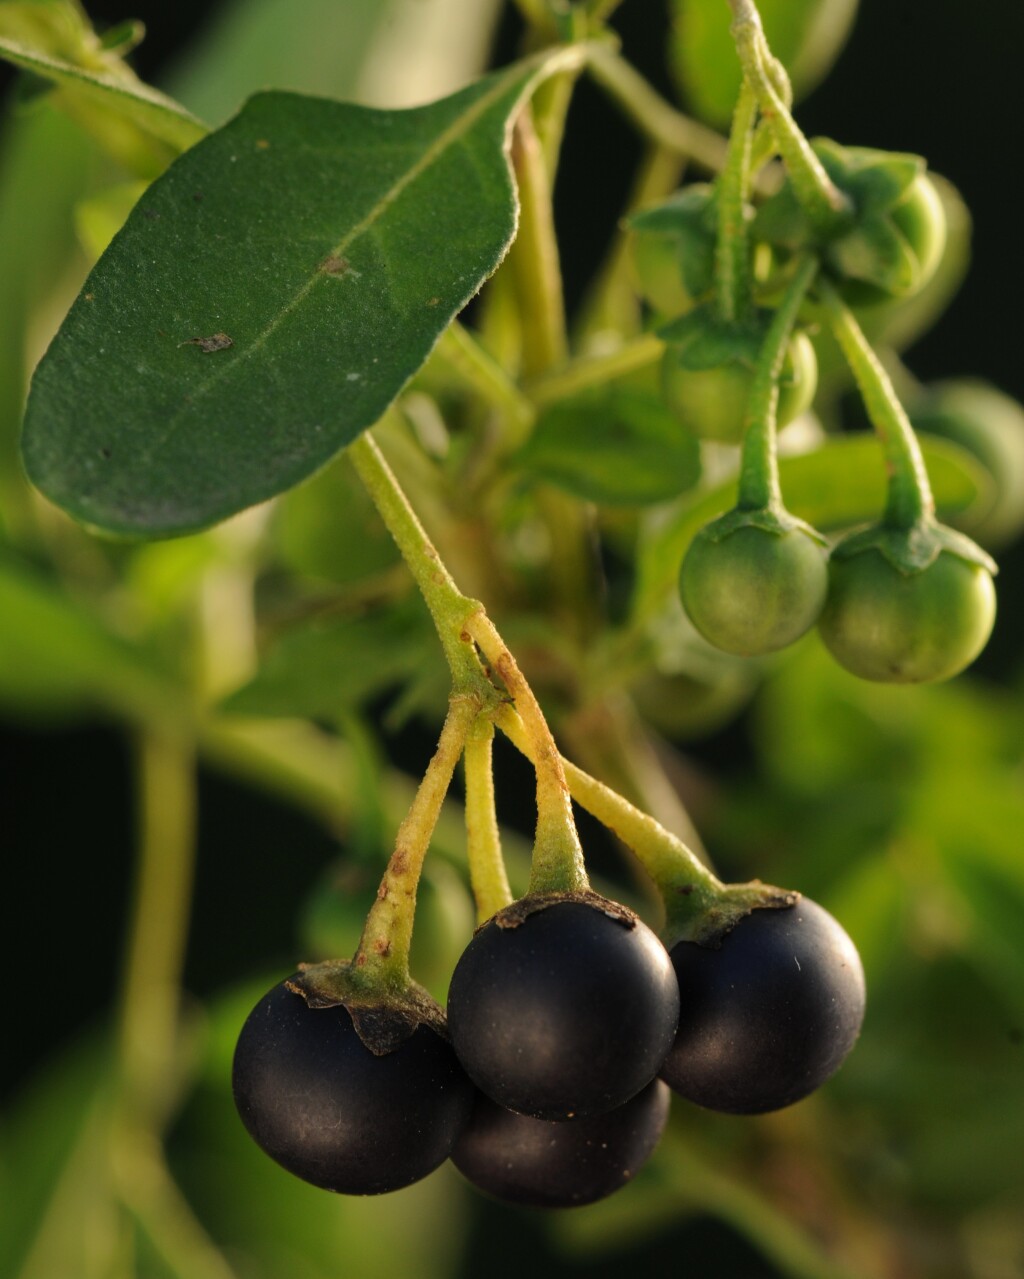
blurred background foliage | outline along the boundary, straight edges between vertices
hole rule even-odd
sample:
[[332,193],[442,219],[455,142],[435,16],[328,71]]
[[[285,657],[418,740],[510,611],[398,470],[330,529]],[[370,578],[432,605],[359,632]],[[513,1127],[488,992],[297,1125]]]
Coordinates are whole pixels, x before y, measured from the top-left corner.
[[[650,1274],[908,1279],[1019,1279],[1024,1271],[1024,669],[1021,662],[1022,496],[1001,490],[1024,444],[1010,405],[1007,456],[975,479],[998,490],[1001,612],[992,644],[972,672],[948,686],[902,690],[859,683],[828,662],[815,639],[756,670],[702,649],[669,611],[625,680],[610,681],[597,644],[588,687],[573,660],[597,627],[571,580],[552,587],[536,509],[555,525],[578,497],[604,500],[616,474],[600,456],[582,480],[570,465],[579,412],[533,440],[505,496],[492,560],[472,548],[452,558],[498,614],[551,709],[568,752],[684,831],[690,814],[725,877],[759,877],[806,891],[839,916],[862,952],[870,990],[868,1017],[858,1049],[825,1091],[786,1111],[752,1120],[710,1115],[676,1100],[669,1132],[651,1165],[614,1200],[551,1217],[494,1206],[467,1188],[449,1166],[401,1194],[368,1200],[331,1197],[285,1175],[253,1146],[234,1115],[228,1082],[234,1038],[252,1002],[298,960],[351,951],[395,828],[430,751],[447,689],[439,653],[391,548],[343,461],[278,503],[199,536],[141,547],[94,541],[33,495],[20,477],[16,440],[28,375],[95,258],[165,157],[153,135],[120,128],[64,84],[53,91],[27,71],[7,76],[0,145],[0,691],[10,982],[0,1135],[0,1274],[21,1279],[423,1277]],[[892,351],[920,337],[904,357],[921,383],[971,374],[1021,398],[1019,220],[1004,165],[1023,148],[1018,71],[1024,11],[1002,0],[962,5],[890,6],[851,0],[763,1],[769,31],[807,98],[800,115],[807,132],[922,154],[956,186],[946,204],[959,233],[942,288],[960,286],[973,219],[973,265],[949,314],[878,320]],[[106,0],[89,5],[91,19],[125,48],[137,34],[115,25],[138,16],[150,27],[131,64],[212,124],[267,84],[397,107],[439,96],[516,52],[520,23],[498,0],[237,0],[217,5],[137,3],[129,15]],[[640,159],[635,137],[593,85],[581,83],[571,110],[555,200],[568,302],[583,334],[601,329],[591,283],[629,197]],[[721,128],[735,87],[724,0],[626,1],[614,18],[627,55],[667,94]],[[438,829],[417,919],[416,972],[439,997],[474,918],[464,880],[461,814],[454,803]],[[449,420],[467,412],[431,364],[383,432],[392,459],[444,547],[444,487],[435,480]],[[599,514],[605,616],[624,613],[642,516],[610,504]],[[81,46],[72,5],[0,2],[0,36],[64,55]],[[532,819],[528,769],[499,749],[499,800],[514,882],[522,883]],[[175,899],[189,907],[181,1031],[161,1040],[176,1014],[174,938],[165,939],[165,967],[139,988],[139,955],[160,953],[159,922]],[[179,863],[128,940],[138,835],[150,825],[149,852]],[[655,503],[664,431],[641,387],[628,390],[653,457],[630,474],[631,502]],[[596,828],[584,822],[584,842],[615,893],[646,899],[630,868]],[[198,797],[179,749],[161,753],[159,731],[186,703],[197,711]],[[838,382],[825,390],[826,426],[862,425]],[[181,854],[193,801],[199,814],[195,875]],[[674,465],[698,483],[694,446],[668,441]]]

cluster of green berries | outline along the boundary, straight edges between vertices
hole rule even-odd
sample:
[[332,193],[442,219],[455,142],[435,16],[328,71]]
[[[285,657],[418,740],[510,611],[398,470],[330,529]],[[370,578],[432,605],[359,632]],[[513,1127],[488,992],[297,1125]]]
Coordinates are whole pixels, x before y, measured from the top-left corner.
[[[680,593],[686,612],[702,636],[721,650],[746,657],[769,654],[790,645],[815,626],[838,663],[864,679],[904,683],[943,680],[965,668],[984,648],[995,618],[994,563],[975,543],[935,522],[910,423],[892,394],[889,409],[906,423],[905,473],[889,479],[910,488],[919,505],[893,518],[893,502],[879,526],[847,536],[830,548],[825,536],[784,509],[777,487],[774,433],[812,405],[818,380],[815,348],[807,332],[795,327],[787,334],[770,409],[770,457],[753,462],[776,475],[771,499],[744,500],[743,479],[737,508],[702,528],[690,545],[680,568]],[[816,273],[803,305],[814,321],[828,312],[821,299],[828,293],[854,324],[860,308],[898,305],[927,285],[941,260],[946,237],[943,204],[920,158],[852,148],[819,139],[811,149],[843,203],[825,230],[810,221],[790,180],[756,209],[748,208],[750,303],[747,315],[723,320],[714,265],[720,247],[718,186],[695,184],[632,219],[634,258],[641,291],[663,324],[662,390],[682,424],[700,439],[744,446],[741,469],[748,467],[747,444],[758,363],[773,310],[797,262],[814,257]],[[936,419],[942,432],[943,415],[922,410],[925,430]],[[885,378],[877,363],[867,376]]]
[[446,1019],[439,1008],[408,1020],[397,1037],[382,1043],[365,1029],[394,1016],[393,1010],[311,1000],[300,975],[273,988],[254,1008],[240,1034],[234,1061],[234,1095],[243,1123],[263,1150],[293,1174],[330,1191],[365,1195],[397,1190],[427,1175],[448,1158],[474,1185],[503,1201],[541,1207],[575,1206],[601,1199],[627,1184],[657,1146],[668,1118],[670,1090],[704,1107],[736,1114],[760,1113],[789,1105],[813,1091],[837,1069],[858,1036],[864,1011],[864,975],[853,943],[833,917],[808,899],[745,915],[714,947],[680,940],[669,949],[629,910],[590,893],[527,897],[500,912],[477,931],[452,974]]

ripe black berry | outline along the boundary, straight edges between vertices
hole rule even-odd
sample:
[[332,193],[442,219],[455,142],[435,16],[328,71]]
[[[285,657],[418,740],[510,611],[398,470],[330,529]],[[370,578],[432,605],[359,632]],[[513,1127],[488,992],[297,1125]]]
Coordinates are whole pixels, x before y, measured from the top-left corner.
[[471,1120],[452,1152],[452,1161],[475,1186],[506,1202],[546,1208],[581,1206],[599,1200],[622,1188],[653,1153],[666,1124],[671,1092],[662,1081],[656,1079],[623,1106],[602,1115],[556,1123],[511,1112],[479,1095]]
[[685,941],[677,943],[669,953],[679,979],[681,1007],[679,1031],[660,1074],[677,1093],[709,1109],[735,1113],[760,1113],[785,1107],[809,1094],[836,1071],[857,1039],[863,1017],[865,994],[862,966],[854,944],[836,920],[818,904],[803,897],[792,908],[755,910],[741,919],[716,950]]
[[629,912],[598,898],[558,900],[529,914],[520,902],[489,921],[476,935],[455,968],[449,994],[448,1014],[453,1046],[468,1074],[486,1095],[503,1107],[550,1121],[601,1114],[625,1103],[654,1078],[674,1038],[678,1014],[678,988],[667,953],[653,933]]
[[392,1052],[376,1057],[360,1040],[348,1011],[342,1006],[314,1009],[283,983],[273,988],[253,1009],[242,1030],[234,1056],[233,1083],[235,1102],[246,1128],[260,1147],[287,1170],[321,1188],[348,1194],[377,1194],[401,1188],[427,1175],[447,1158],[473,1107],[474,1091],[447,1043],[432,1029],[422,1024]]

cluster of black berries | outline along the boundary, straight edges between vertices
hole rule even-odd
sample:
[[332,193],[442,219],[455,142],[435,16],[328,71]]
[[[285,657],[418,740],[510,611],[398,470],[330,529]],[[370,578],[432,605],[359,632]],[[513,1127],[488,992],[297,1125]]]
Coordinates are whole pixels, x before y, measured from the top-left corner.
[[478,1188],[509,1202],[554,1208],[594,1202],[624,1185],[654,1150],[668,1117],[669,1088],[704,1107],[734,1113],[758,1113],[789,1105],[813,1091],[837,1069],[857,1038],[864,1009],[864,977],[855,947],[833,916],[805,898],[783,909],[759,909],[744,917],[715,949],[680,941],[669,951],[631,911],[588,893],[576,897],[526,898],[501,912],[478,931],[455,968],[450,990],[446,1037],[423,1023],[379,1056],[366,1047],[346,1006],[315,1008],[283,983],[257,1003],[241,1032],[234,1063],[234,1097],[244,1123],[259,1145],[288,1170],[318,1186],[348,1194],[374,1194],[402,1188],[426,1175],[449,1157]]

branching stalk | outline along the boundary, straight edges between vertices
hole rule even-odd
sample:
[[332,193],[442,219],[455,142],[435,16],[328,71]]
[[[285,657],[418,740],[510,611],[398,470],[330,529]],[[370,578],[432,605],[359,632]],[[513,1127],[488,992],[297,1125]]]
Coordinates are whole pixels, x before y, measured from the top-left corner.
[[481,700],[471,693],[453,694],[437,747],[418,788],[409,812],[397,832],[395,846],[379,888],[377,898],[368,915],[352,967],[367,978],[367,984],[402,992],[410,982],[409,961],[417,889],[422,867],[441,808],[473,722],[482,708]]
[[586,891],[588,883],[561,758],[549,728],[534,694],[493,624],[481,609],[468,623],[468,630],[498,677],[502,680],[517,708],[530,749],[528,753],[536,769],[538,818],[529,889],[531,893]]

